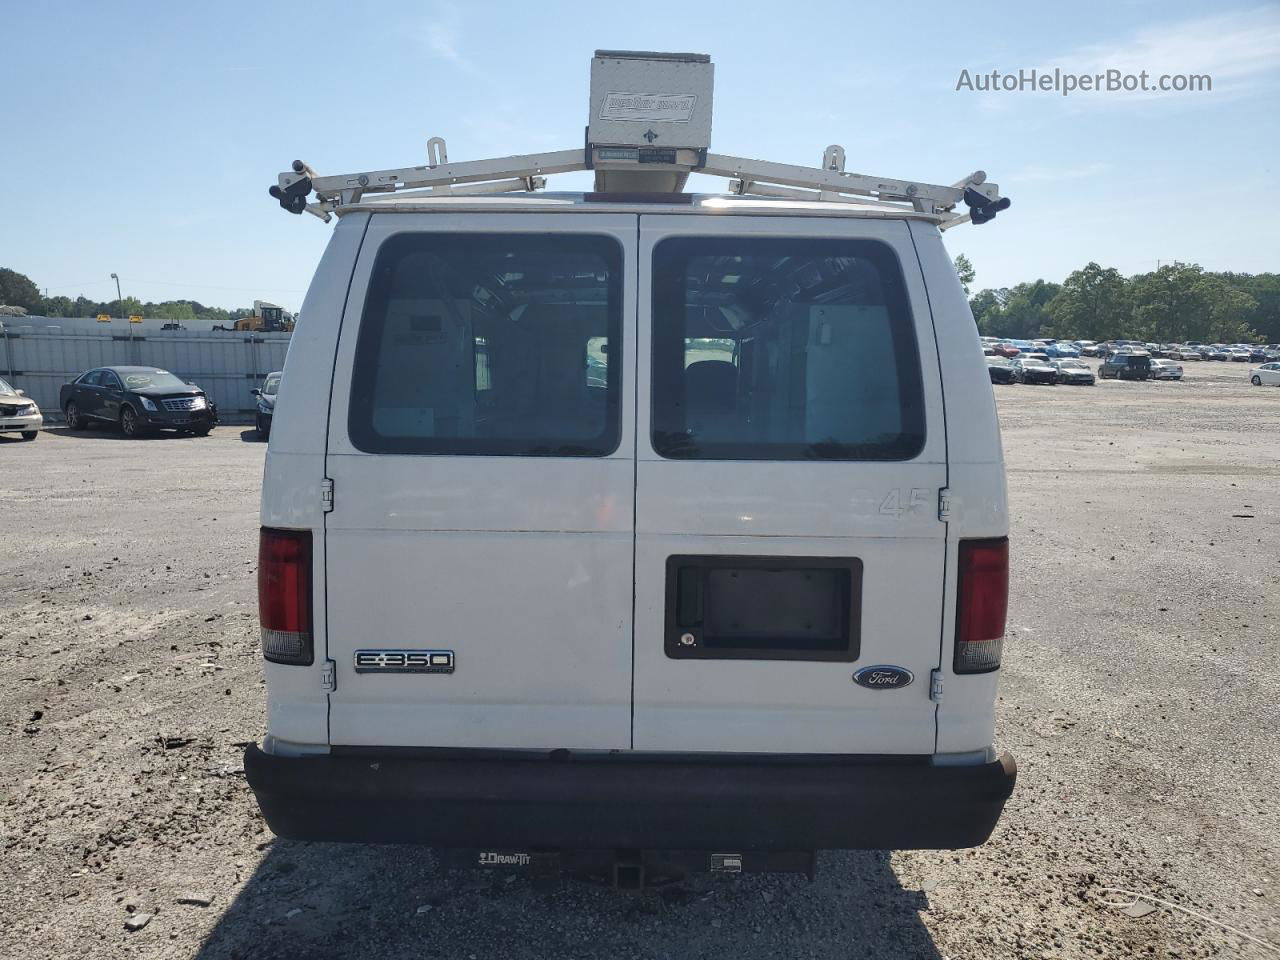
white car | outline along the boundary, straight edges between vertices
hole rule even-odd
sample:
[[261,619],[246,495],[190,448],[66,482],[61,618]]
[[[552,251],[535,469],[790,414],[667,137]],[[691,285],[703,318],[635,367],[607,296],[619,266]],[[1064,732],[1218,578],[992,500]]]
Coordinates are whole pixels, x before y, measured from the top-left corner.
[[1181,380],[1183,376],[1183,367],[1174,360],[1156,358],[1151,360],[1150,369],[1150,379]]
[[[536,193],[343,197],[289,348],[264,473],[258,577],[267,698],[267,736],[245,752],[246,777],[272,830],[291,839],[413,843],[478,851],[476,864],[595,864],[630,886],[668,860],[720,873],[789,868],[823,849],[968,847],[987,840],[1015,784],[1015,763],[991,746],[1009,581],[1005,473],[994,398],[968,305],[937,226],[942,216],[844,203],[680,194],[683,178],[663,188],[635,157],[644,139],[610,159],[636,177],[621,194]],[[687,136],[684,122],[647,122],[620,132]],[[648,74],[607,89],[686,89]],[[279,188],[277,200],[296,213],[306,197]],[[633,95],[602,93],[625,118]],[[669,114],[696,110],[692,96],[672,98]],[[609,54],[601,72],[643,54]]]
[[36,403],[25,395],[24,391],[13,387],[9,382],[0,377],[0,433],[19,433],[23,440],[30,441],[37,439],[43,424],[43,417]]
[[1250,370],[1250,382],[1256,386],[1280,386],[1280,362],[1268,362]]

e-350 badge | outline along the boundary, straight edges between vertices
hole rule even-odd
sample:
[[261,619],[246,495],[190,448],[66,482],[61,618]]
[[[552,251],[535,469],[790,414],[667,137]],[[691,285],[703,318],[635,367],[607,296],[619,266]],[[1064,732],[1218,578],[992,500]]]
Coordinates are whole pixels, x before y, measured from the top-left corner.
[[396,649],[361,649],[354,652],[354,669],[356,673],[403,673],[426,674],[450,674],[454,672],[455,658],[453,651],[446,650]]

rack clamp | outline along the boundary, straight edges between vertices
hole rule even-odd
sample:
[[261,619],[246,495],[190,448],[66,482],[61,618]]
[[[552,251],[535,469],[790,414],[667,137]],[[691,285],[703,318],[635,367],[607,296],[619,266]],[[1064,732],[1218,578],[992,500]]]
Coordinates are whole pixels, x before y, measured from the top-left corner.
[[990,199],[971,187],[965,186],[963,196],[963,201],[969,209],[969,218],[973,224],[979,225],[994,219],[997,213],[1010,207],[1012,201],[1007,197]]
[[[269,195],[278,200],[281,208],[291,213],[300,215],[306,210],[308,198],[313,188],[312,172],[300,159],[292,162],[292,170],[297,174],[304,174],[286,185],[274,185],[269,188]],[[285,180],[282,174],[281,181]]]

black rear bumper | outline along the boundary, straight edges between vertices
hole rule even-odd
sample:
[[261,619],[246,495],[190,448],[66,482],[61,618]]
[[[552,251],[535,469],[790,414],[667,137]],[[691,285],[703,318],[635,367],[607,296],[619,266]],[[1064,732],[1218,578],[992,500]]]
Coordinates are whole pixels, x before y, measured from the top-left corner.
[[295,757],[268,755],[252,744],[246,751],[245,772],[267,822],[278,836],[298,840],[413,843],[439,847],[576,849],[653,848],[698,850],[941,849],[979,845],[989,837],[1013,788],[1017,769],[1009,754],[983,765],[935,766],[925,758],[832,757],[724,758],[612,755],[464,756],[364,753]]

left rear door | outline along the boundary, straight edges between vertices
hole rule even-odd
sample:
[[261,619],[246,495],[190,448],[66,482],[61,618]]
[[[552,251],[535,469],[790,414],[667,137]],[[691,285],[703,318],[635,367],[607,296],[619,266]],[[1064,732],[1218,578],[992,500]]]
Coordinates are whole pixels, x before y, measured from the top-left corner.
[[[326,474],[334,482],[334,509],[326,515],[327,649],[337,675],[330,701],[330,740],[336,745],[552,749],[627,749],[631,741],[635,286],[636,215],[580,214],[386,214],[372,217],[359,257],[340,334],[329,421]],[[437,651],[451,659],[452,672],[395,672],[402,650]]]

